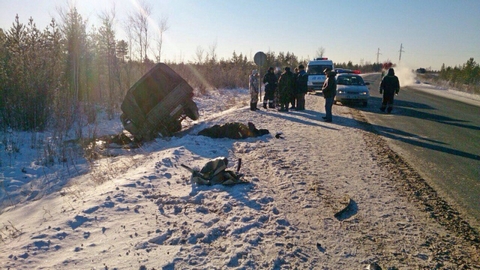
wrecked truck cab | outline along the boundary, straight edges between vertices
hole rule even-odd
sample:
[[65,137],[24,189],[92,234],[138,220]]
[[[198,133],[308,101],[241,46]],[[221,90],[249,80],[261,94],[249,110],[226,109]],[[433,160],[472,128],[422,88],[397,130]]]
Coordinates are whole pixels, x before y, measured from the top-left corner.
[[164,136],[171,136],[172,134],[181,130],[181,121],[187,117],[196,121],[199,117],[198,107],[193,100],[193,88],[180,76],[165,64],[159,63],[152,68],[135,83],[127,92],[121,106],[122,112],[121,121],[125,129],[133,135],[136,140],[143,141],[153,140],[159,133]]

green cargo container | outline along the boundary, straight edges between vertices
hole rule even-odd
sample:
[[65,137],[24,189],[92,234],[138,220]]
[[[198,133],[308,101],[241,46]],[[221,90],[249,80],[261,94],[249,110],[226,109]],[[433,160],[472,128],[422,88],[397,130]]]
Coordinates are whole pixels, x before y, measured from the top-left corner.
[[150,140],[156,137],[159,133],[164,136],[170,136],[174,133],[181,130],[181,121],[187,117],[197,121],[199,115],[197,106],[193,100],[193,88],[180,76],[165,64],[160,63],[156,65],[137,81],[128,91],[121,106],[122,111],[121,120],[124,127],[128,131],[138,140]]

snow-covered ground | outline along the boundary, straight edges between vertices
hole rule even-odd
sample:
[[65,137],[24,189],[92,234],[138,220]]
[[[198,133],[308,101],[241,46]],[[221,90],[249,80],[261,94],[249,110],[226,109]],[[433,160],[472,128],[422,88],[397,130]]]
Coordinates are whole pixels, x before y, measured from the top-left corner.
[[[245,89],[215,91],[195,99],[202,115],[199,121],[186,123],[180,135],[147,143],[137,149],[108,148],[102,152],[106,157],[90,161],[80,158],[72,146],[67,153],[51,155],[68,157],[69,162],[43,166],[49,162],[45,157],[51,149],[40,141],[48,141],[45,134],[3,134],[0,174],[0,269],[364,269],[378,263],[383,269],[468,269],[480,267],[478,247],[440,224],[402,189],[403,180],[416,177],[397,172],[409,164],[397,164],[391,161],[392,154],[385,142],[354,119],[355,110],[344,106],[334,106],[334,123],[323,123],[324,101],[321,96],[307,95],[305,111],[283,113],[270,109],[253,112],[248,109],[249,95]],[[242,159],[242,172],[248,184],[203,186],[190,183],[190,173],[179,164],[200,168],[214,157],[228,157],[230,170],[236,167],[238,159]],[[226,122],[254,123],[256,127],[270,130],[270,135],[242,140],[216,139],[196,135],[201,129]],[[111,121],[100,118],[95,127],[88,127],[84,134],[116,134],[123,129],[118,118]],[[337,217],[335,206],[345,195],[351,198],[349,211]],[[428,92],[428,85],[417,85]],[[283,134],[279,139],[273,136],[279,132]]]
[[480,103],[480,95],[477,95],[460,91],[453,90],[446,87],[434,85],[433,84],[417,81],[417,83],[409,86],[416,88],[415,89],[423,91],[444,97],[457,100],[465,103],[474,105],[478,106]]

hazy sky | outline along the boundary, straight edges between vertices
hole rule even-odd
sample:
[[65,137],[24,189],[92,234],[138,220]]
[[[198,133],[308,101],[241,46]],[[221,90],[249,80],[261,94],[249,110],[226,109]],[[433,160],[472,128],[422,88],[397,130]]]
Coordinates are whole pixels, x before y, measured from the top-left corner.
[[[388,60],[399,64],[400,50],[402,43],[401,64],[414,68],[422,67],[426,68],[439,69],[443,63],[447,66],[463,65],[470,57],[480,62],[480,0],[370,0],[302,1],[266,0],[262,1],[238,0],[144,0],[152,9],[150,24],[152,28],[151,33],[155,32],[154,24],[159,22],[162,18],[167,20],[169,28],[165,33],[162,58],[177,61],[194,61],[198,47],[208,52],[214,47],[218,58],[230,58],[234,51],[238,54],[242,53],[252,60],[255,52],[292,52],[301,59],[312,59],[320,48],[325,48],[325,56],[338,63],[351,61],[356,64],[377,62],[377,51],[380,63]],[[39,29],[45,29],[53,17],[59,21],[58,8],[66,9],[72,1],[64,0],[0,0],[0,28],[9,29],[18,13],[21,22],[26,24],[31,16]],[[99,26],[98,15],[111,9],[114,2],[116,11],[117,39],[124,38],[124,27],[127,16],[137,10],[138,0],[77,0],[75,4],[83,18],[88,20],[89,30],[92,25]]]

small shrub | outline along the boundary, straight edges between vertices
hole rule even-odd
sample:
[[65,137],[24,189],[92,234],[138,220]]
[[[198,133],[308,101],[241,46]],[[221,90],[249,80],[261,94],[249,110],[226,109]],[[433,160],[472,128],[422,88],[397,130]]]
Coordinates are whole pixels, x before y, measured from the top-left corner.
[[11,221],[8,221],[8,224],[2,224],[2,226],[0,229],[0,241],[4,243],[8,240],[10,240],[14,239],[18,237],[22,234],[22,231],[16,228]]

